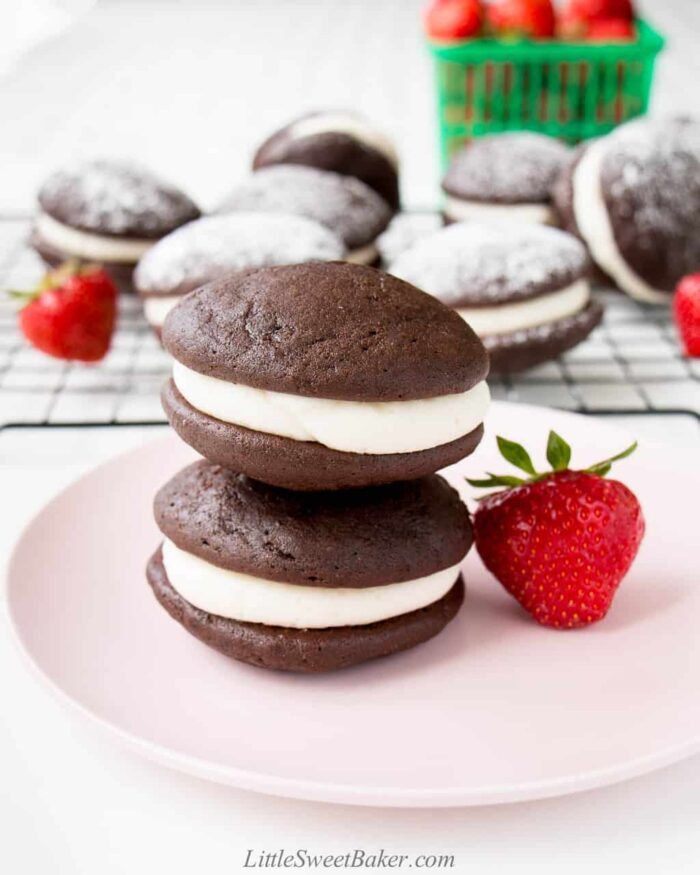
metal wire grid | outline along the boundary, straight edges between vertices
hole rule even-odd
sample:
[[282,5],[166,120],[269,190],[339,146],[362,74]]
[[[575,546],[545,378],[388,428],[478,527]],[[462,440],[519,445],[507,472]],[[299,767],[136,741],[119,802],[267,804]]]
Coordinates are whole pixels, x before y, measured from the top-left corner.
[[[644,307],[615,292],[600,290],[607,308],[604,323],[588,340],[558,360],[543,365],[515,378],[491,382],[495,398],[552,406],[587,413],[685,412],[700,417],[700,362],[682,358],[668,311]],[[152,424],[166,421],[159,403],[159,391],[170,370],[169,360],[145,322],[137,298],[121,296],[118,327],[109,356],[96,366],[68,364],[46,357],[25,344],[18,330],[14,303],[3,296],[0,302],[0,427],[34,425],[57,426],[82,424],[101,425]],[[0,219],[0,288],[29,288],[43,271],[40,262],[26,246],[27,220]]]

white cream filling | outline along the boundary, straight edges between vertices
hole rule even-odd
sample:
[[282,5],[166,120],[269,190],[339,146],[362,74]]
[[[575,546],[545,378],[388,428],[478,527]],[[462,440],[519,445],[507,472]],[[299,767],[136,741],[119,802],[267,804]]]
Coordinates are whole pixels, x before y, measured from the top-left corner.
[[382,154],[394,167],[398,165],[398,156],[394,146],[390,139],[380,132],[376,130],[362,118],[346,113],[328,113],[314,116],[296,122],[289,129],[290,136],[295,139],[331,132],[345,133]]
[[623,258],[617,246],[602,190],[601,173],[606,147],[605,139],[601,139],[592,145],[586,152],[576,168],[573,178],[573,207],[579,231],[587,244],[595,261],[615,282],[619,288],[634,298],[647,303],[668,303],[669,295],[651,286],[638,275]]
[[419,579],[365,588],[329,588],[281,583],[217,567],[180,549],[172,542],[166,539],[163,544],[163,562],[168,579],[175,590],[192,605],[211,614],[239,621],[292,628],[324,628],[370,624],[426,607],[443,597],[453,586],[459,574],[460,566],[456,565]]
[[344,260],[351,263],[368,265],[373,263],[378,258],[379,252],[376,245],[373,243],[349,251],[344,258]]
[[143,299],[143,307],[145,316],[150,325],[157,328],[161,328],[168,314],[182,298],[182,296],[151,296]]
[[173,377],[176,387],[192,407],[219,420],[257,431],[303,441],[313,441],[337,451],[376,455],[415,452],[448,443],[471,432],[483,422],[490,399],[488,386],[484,380],[466,392],[417,400],[382,402],[358,402],[308,397],[264,390],[230,382],[195,372],[179,362],[174,362]]
[[580,280],[560,290],[534,298],[493,307],[473,308],[460,308],[456,311],[472,328],[479,337],[513,332],[557,321],[582,311],[590,299],[590,287],[588,281]]
[[552,207],[546,204],[537,203],[504,204],[473,201],[447,196],[444,201],[443,211],[447,217],[458,221],[475,220],[497,221],[501,220],[516,221],[526,223],[556,225],[558,220]]
[[129,264],[134,264],[155,244],[156,240],[128,238],[118,238],[81,231],[59,222],[47,214],[42,212],[36,218],[35,225],[37,232],[44,241],[70,256],[75,256],[86,260],[117,262]]

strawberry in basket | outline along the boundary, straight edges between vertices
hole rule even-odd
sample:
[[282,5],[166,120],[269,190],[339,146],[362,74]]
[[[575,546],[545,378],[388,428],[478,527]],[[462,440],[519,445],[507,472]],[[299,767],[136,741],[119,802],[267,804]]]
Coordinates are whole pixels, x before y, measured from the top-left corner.
[[479,0],[434,0],[424,12],[424,23],[427,34],[432,40],[449,41],[455,41],[472,37],[479,35],[482,29],[484,14],[483,3]]

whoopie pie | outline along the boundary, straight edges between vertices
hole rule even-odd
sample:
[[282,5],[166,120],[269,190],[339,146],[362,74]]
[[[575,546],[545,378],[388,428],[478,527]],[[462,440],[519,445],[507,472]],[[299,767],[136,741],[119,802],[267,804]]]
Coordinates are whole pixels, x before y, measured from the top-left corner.
[[436,635],[456,615],[464,596],[460,565],[473,542],[469,515],[455,490],[437,475],[370,489],[299,494],[269,486],[202,460],[181,471],[157,493],[154,517],[165,539],[147,565],[147,578],[158,601],[192,635],[229,657],[270,669],[303,672],[320,672],[343,668],[410,648]]
[[332,262],[273,267],[225,277],[187,294],[167,316],[162,333],[163,344],[175,359],[172,377],[161,396],[170,423],[181,437],[209,460],[273,485],[291,489],[312,490],[367,486],[423,476],[468,456],[481,440],[483,419],[489,403],[488,356],[480,340],[464,320],[433,297],[411,285],[374,268],[354,264]]

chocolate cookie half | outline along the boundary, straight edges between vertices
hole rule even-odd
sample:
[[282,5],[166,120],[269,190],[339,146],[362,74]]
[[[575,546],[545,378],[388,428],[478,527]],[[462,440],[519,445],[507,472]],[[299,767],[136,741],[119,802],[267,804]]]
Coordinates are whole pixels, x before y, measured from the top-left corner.
[[581,151],[557,184],[555,191],[560,210],[582,237],[598,267],[613,280],[622,291],[643,302],[666,303],[681,277],[700,268],[700,238],[696,231],[697,217],[700,213],[700,121],[684,118],[661,120],[639,119],[622,126]]
[[300,216],[259,213],[235,213],[227,215],[204,217],[181,227],[156,243],[139,262],[134,275],[134,286],[143,299],[146,318],[158,335],[168,313],[184,294],[216,278],[230,273],[275,265],[342,259],[345,246],[333,232],[318,223]]
[[491,357],[491,371],[497,373],[514,373],[555,357],[582,341],[602,319],[602,307],[591,299],[588,278],[591,265],[583,245],[573,236],[554,228],[529,224],[511,223],[505,235],[502,226],[491,223],[458,223],[438,231],[401,255],[390,267],[391,273],[420,286],[457,312],[481,338]]
[[253,165],[254,169],[277,164],[303,165],[357,178],[373,189],[395,210],[399,207],[398,157],[393,143],[359,114],[341,111],[326,111],[307,114],[295,120],[270,136],[255,153]]
[[459,568],[473,541],[469,515],[456,492],[438,475],[371,489],[301,495],[262,484],[203,460],[186,468],[161,489],[155,500],[155,518],[166,539],[149,563],[146,574],[156,596],[169,613],[196,637],[227,655],[266,668],[311,672],[337,669],[409,648],[437,634],[456,613],[464,597]]
[[70,259],[103,264],[123,290],[131,291],[131,275],[135,264],[157,240],[184,224],[199,217],[200,211],[185,193],[141,167],[112,161],[99,160],[76,165],[56,172],[45,181],[38,195],[39,207],[30,240],[31,245],[47,263],[53,266]]
[[224,213],[244,211],[282,213],[304,216],[325,226],[341,238],[347,250],[346,261],[371,265],[379,258],[375,242],[377,237],[388,225],[392,212],[387,203],[371,188],[359,179],[309,167],[290,165],[280,165],[262,168],[236,187],[223,202],[218,211]]
[[207,458],[282,487],[311,490],[362,486],[422,476],[468,455],[477,445],[490,396],[485,381],[489,360],[480,340],[460,317],[421,290],[373,268],[345,263],[310,264],[267,268],[214,281],[185,297],[168,315],[162,333],[164,345],[174,358],[173,382],[163,393],[166,412],[179,435]]
[[556,214],[551,205],[551,187],[567,160],[569,149],[560,141],[544,135],[530,132],[519,132],[491,135],[471,141],[453,157],[442,184],[445,193],[444,216],[448,223],[473,219],[486,221],[506,219],[533,223],[556,224]]

